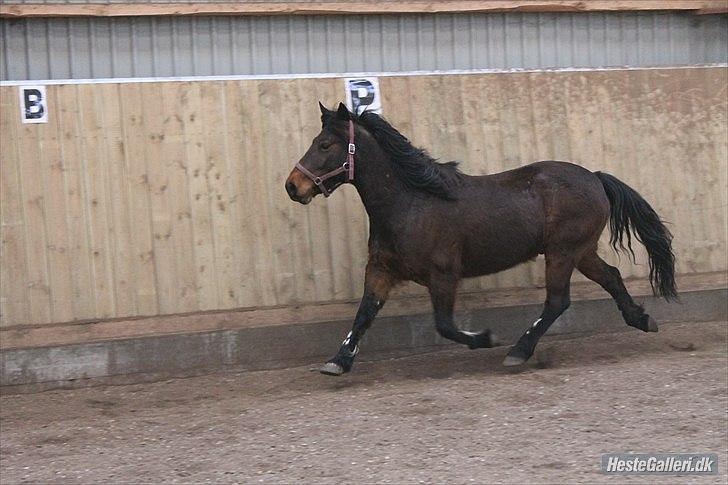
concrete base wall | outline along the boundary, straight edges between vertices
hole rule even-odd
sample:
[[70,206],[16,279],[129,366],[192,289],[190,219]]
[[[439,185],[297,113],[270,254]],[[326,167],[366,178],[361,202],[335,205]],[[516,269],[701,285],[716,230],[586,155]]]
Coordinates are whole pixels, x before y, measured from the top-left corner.
[[[112,340],[89,343],[3,350],[0,366],[0,382],[4,393],[37,391],[54,388],[69,388],[103,384],[121,384],[204,374],[222,370],[258,370],[321,363],[331,357],[350,328],[351,321],[339,321],[282,325]],[[431,314],[379,318],[365,338],[359,360],[369,360],[430,351],[453,344],[440,338],[435,331]],[[683,293],[680,302],[670,304],[652,297],[641,299],[649,313],[660,322],[724,320],[728,318],[728,289],[713,289]],[[561,336],[618,331],[639,331],[626,326],[611,298],[573,302],[571,308],[550,328],[548,336]],[[457,314],[458,325],[465,330],[492,329],[506,346],[512,344],[541,313],[540,303],[463,311]]]

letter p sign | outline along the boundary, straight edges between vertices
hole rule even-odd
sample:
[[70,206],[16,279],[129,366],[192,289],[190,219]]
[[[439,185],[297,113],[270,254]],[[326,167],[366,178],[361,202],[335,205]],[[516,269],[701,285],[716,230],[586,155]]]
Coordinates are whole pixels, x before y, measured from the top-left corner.
[[19,91],[20,99],[21,119],[23,123],[47,123],[48,119],[48,114],[46,96],[45,86],[20,86]]
[[348,108],[353,112],[360,114],[365,110],[379,114],[381,114],[382,108],[378,80],[375,76],[371,78],[345,78],[346,97]]

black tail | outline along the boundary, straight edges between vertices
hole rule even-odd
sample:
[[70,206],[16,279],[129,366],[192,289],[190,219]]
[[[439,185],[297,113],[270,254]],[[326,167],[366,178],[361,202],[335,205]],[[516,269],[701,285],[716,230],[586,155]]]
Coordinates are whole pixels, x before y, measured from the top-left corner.
[[[652,208],[637,192],[613,176],[602,172],[594,172],[603,185],[611,206],[610,228],[611,232],[610,242],[615,250],[628,250],[634,259],[634,253],[631,245],[633,232],[636,237],[646,248],[649,259],[650,281],[654,293],[663,296],[666,300],[677,299],[677,292],[674,273],[675,257],[671,247],[672,235]],[[626,234],[626,247],[624,242]]]

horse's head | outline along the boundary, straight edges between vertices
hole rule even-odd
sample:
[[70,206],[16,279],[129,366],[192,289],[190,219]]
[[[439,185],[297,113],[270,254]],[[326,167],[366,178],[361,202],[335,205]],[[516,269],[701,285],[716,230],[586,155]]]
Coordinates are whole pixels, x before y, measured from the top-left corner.
[[322,193],[326,196],[330,195],[338,186],[353,179],[353,123],[351,119],[351,114],[344,104],[340,103],[337,111],[329,110],[319,103],[322,116],[322,130],[313,140],[311,145],[307,151],[291,172],[286,181],[285,188],[291,199],[306,205],[317,195]]

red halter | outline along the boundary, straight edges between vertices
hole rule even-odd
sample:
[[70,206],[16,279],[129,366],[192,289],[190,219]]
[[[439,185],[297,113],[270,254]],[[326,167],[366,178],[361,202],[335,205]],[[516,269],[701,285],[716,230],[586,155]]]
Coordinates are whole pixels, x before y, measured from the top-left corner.
[[296,164],[296,168],[313,181],[313,182],[321,191],[325,197],[329,197],[332,193],[326,187],[324,183],[327,179],[331,178],[343,172],[347,172],[347,182],[353,181],[354,177],[354,156],[356,149],[354,141],[354,125],[353,121],[349,120],[349,140],[347,157],[345,162],[339,167],[322,175],[317,176],[304,167],[300,162]]

